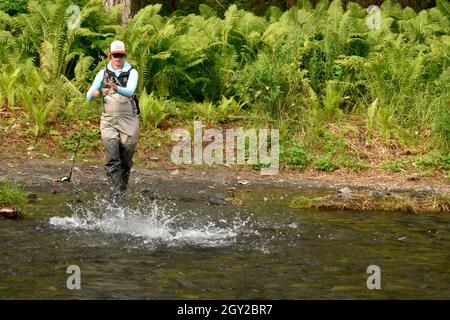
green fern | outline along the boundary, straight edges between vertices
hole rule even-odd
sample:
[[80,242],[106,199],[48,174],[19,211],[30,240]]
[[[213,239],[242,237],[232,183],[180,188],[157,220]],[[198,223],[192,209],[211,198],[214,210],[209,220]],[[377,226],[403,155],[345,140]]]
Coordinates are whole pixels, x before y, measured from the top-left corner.
[[437,8],[450,20],[450,5],[448,1],[446,0],[437,0],[436,3]]
[[162,100],[157,99],[152,92],[149,96],[145,89],[140,96],[140,108],[141,112],[140,117],[145,128],[157,128],[160,124],[167,116],[167,114],[164,109],[164,104]]

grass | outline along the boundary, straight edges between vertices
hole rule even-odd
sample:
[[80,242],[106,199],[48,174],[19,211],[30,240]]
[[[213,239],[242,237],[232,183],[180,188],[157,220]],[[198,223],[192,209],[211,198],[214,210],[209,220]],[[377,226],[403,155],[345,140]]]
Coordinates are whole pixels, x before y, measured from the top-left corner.
[[27,198],[24,193],[22,189],[18,186],[14,184],[9,182],[1,181],[0,184],[0,207],[9,207],[15,210],[19,214],[19,218],[23,218],[24,212],[24,207],[27,202]]
[[421,213],[446,213],[450,212],[450,196],[445,194],[434,194],[423,199],[406,195],[400,195],[394,194],[375,198],[363,193],[354,193],[351,198],[344,200],[334,195],[329,195],[318,197],[310,197],[302,195],[294,197],[290,202],[290,206],[295,208],[310,209],[348,210],[355,211],[378,211],[395,212],[412,213],[416,214]]
[[449,195],[439,194],[435,194],[437,195],[430,196],[427,200],[430,207],[434,210],[440,212],[450,212],[450,197]]
[[406,172],[409,166],[410,166],[410,162],[408,159],[404,158],[401,158],[390,161],[385,161],[380,164],[380,168],[384,170],[388,170],[395,173],[404,172]]
[[344,156],[342,157],[340,157],[339,162],[341,167],[343,167],[356,171],[360,171],[364,170],[369,169],[370,166],[366,164],[359,160],[354,159]]

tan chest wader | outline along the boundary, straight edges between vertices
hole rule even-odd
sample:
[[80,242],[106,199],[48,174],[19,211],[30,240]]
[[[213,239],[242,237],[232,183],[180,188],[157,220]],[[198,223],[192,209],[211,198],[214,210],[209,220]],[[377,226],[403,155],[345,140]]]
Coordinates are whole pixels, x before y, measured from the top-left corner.
[[[136,106],[132,98],[123,96],[116,92],[112,92],[104,96],[103,103],[103,110],[100,125],[102,141],[105,150],[106,162],[104,167],[109,180],[111,189],[110,200],[113,205],[121,205],[123,194],[127,187],[131,168],[133,164],[132,158],[135,151],[138,135],[139,127],[138,114]],[[111,71],[105,68],[103,83],[103,88],[106,88],[105,82],[114,83],[122,87],[126,87],[131,69],[126,72],[122,72],[118,77]]]

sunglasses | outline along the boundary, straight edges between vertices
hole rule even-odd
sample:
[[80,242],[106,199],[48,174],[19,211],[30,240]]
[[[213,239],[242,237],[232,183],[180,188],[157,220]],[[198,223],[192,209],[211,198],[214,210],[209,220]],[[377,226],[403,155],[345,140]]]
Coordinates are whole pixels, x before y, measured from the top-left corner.
[[123,58],[125,55],[126,54],[118,53],[114,53],[111,55],[115,58]]

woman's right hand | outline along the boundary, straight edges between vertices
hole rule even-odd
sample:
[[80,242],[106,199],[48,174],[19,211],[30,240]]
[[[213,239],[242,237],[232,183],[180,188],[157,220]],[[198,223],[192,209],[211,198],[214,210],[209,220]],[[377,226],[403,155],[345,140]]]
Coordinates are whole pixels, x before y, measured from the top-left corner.
[[92,96],[95,97],[99,96],[100,92],[101,91],[95,90],[92,91]]

